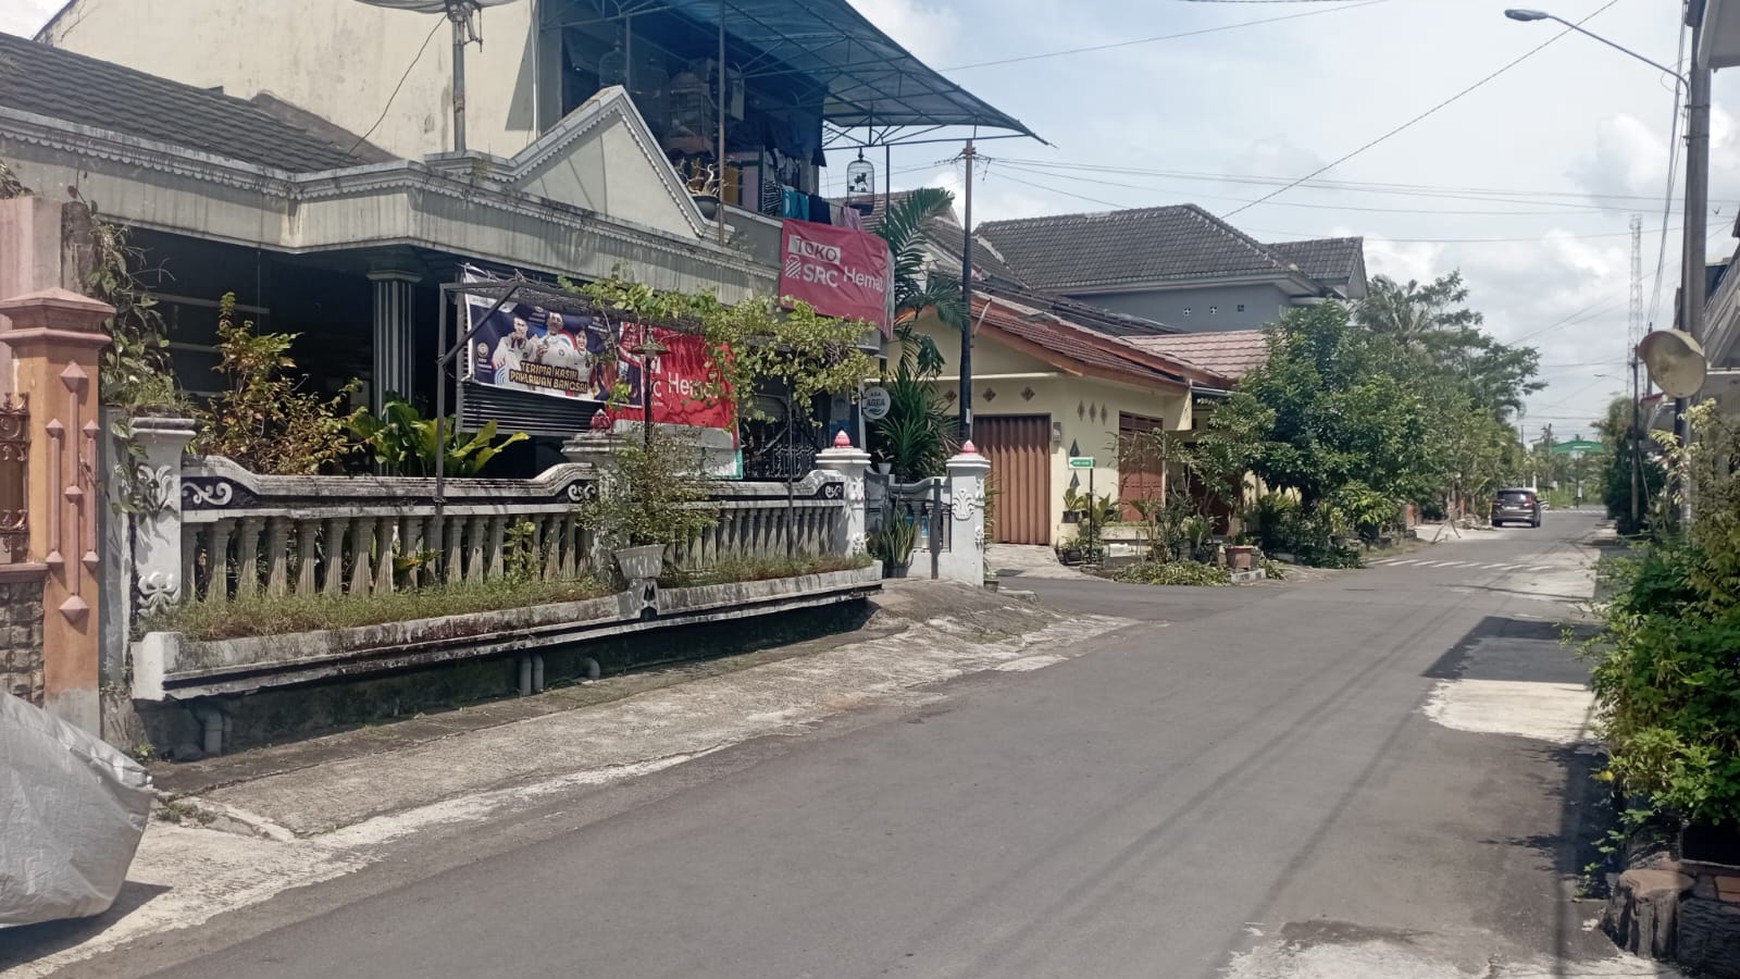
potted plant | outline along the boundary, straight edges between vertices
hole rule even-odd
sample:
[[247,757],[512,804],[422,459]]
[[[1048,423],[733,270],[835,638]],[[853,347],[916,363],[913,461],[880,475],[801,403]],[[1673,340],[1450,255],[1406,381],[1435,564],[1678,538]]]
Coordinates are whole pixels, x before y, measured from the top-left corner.
[[885,578],[905,578],[908,574],[917,537],[917,526],[911,521],[900,515],[890,513],[885,515],[882,528],[870,536],[868,548],[872,556],[882,561]]
[[663,554],[670,545],[686,543],[718,522],[717,506],[709,504],[706,480],[699,475],[701,456],[699,448],[672,436],[654,432],[651,438],[626,442],[615,448],[597,495],[578,506],[580,524],[593,532],[613,553],[623,578],[631,580],[657,578],[663,571]]

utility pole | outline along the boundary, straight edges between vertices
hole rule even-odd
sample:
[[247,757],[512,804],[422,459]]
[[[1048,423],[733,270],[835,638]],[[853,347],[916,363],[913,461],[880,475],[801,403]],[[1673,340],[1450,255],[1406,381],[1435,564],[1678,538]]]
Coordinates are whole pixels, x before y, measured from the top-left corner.
[[[1683,279],[1681,309],[1681,328],[1697,342],[1703,341],[1706,294],[1705,240],[1707,235],[1709,145],[1709,122],[1712,70],[1698,67],[1695,56],[1690,63],[1687,79],[1686,181],[1684,215]],[[1697,52],[1701,43],[1703,0],[1689,0],[1685,5],[1685,20],[1691,30],[1690,51]],[[1689,400],[1682,398],[1675,401],[1675,432],[1683,446],[1690,437],[1689,427],[1684,419]]]
[[1633,408],[1631,428],[1626,444],[1629,448],[1631,485],[1630,504],[1631,526],[1635,529],[1640,519],[1640,463],[1637,442],[1640,413],[1639,364],[1636,349],[1644,334],[1642,294],[1642,246],[1641,242],[1642,214],[1633,214],[1631,218],[1632,253],[1629,338],[1631,372],[1633,391]]
[[962,155],[965,165],[965,175],[963,203],[964,243],[963,249],[961,286],[965,308],[964,321],[960,324],[961,338],[959,365],[959,407],[958,426],[963,444],[971,440],[973,420],[972,403],[972,338],[973,258],[974,246],[972,212],[972,195],[974,178],[975,152],[973,142],[970,138],[966,143]]

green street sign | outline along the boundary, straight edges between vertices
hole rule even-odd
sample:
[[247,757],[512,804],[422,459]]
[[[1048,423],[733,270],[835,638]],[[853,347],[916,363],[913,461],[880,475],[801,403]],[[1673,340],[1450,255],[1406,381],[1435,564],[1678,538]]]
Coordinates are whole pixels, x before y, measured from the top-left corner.
[[1602,443],[1588,440],[1572,440],[1553,445],[1550,450],[1553,454],[1571,454],[1595,452],[1601,451],[1604,447]]
[[1094,469],[1096,464],[1094,457],[1068,457],[1068,467],[1072,469]]

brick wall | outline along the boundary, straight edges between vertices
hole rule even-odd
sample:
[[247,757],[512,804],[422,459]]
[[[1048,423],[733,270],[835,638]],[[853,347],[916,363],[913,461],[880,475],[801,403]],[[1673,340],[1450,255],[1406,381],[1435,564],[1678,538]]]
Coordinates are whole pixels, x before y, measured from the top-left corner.
[[43,587],[41,574],[16,576],[0,576],[0,689],[39,705],[43,702],[43,618],[42,601]]

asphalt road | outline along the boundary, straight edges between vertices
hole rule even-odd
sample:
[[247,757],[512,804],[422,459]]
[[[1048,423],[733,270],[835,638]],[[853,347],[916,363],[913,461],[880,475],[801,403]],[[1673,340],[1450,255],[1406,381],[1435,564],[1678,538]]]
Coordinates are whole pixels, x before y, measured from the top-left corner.
[[[412,851],[373,878],[309,887],[90,968],[111,976],[148,963],[179,979],[472,976],[729,977],[1459,977],[1656,975],[1586,928],[1600,906],[1571,900],[1581,841],[1594,834],[1591,759],[1532,713],[1573,708],[1581,669],[1557,642],[1557,625],[1587,588],[1587,551],[1571,543],[1595,530],[1594,514],[1551,514],[1545,527],[1484,533],[1323,580],[1235,589],[1152,589],[1089,581],[1031,581],[1046,603],[1143,620],[1097,641],[1089,654],[1034,672],[989,674],[947,685],[940,701],[918,712],[887,711],[774,744],[752,744],[442,843],[423,860]],[[1495,709],[1483,691],[1513,696]]]

